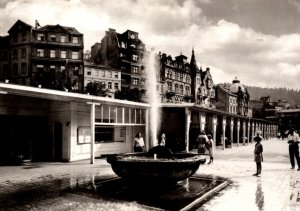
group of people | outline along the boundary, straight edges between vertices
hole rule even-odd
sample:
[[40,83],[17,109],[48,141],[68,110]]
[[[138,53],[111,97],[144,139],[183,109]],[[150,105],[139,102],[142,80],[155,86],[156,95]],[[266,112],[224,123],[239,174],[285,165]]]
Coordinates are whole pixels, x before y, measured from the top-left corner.
[[[134,140],[134,152],[144,152],[145,150],[145,143],[141,132],[138,132]],[[161,138],[159,142],[160,147],[161,146],[165,146],[166,144],[166,135],[163,133],[162,132]]]
[[213,157],[214,159],[213,152],[213,139],[211,134],[206,135],[206,132],[203,130],[197,138],[198,149],[198,153],[200,154],[204,154],[206,149],[208,150],[210,159],[208,164],[214,163],[213,162]]
[[[290,161],[291,165],[291,169],[295,169],[295,157],[298,165],[298,170],[300,170],[300,166],[299,147],[300,140],[299,136],[294,129],[291,129],[288,136],[289,152]],[[212,164],[214,159],[213,148],[213,140],[212,135],[208,134],[207,136],[203,129],[197,138],[198,150],[198,154],[204,154],[207,149],[210,159],[208,164]],[[252,176],[260,176],[261,174],[263,158],[263,147],[262,142],[263,138],[259,130],[254,138],[254,142],[256,142],[254,150],[254,160],[256,163],[256,173]],[[142,133],[138,132],[135,138],[134,143],[134,152],[145,152],[145,145],[144,140],[142,136]],[[164,133],[160,137],[159,145],[164,146],[166,145],[166,137]]]

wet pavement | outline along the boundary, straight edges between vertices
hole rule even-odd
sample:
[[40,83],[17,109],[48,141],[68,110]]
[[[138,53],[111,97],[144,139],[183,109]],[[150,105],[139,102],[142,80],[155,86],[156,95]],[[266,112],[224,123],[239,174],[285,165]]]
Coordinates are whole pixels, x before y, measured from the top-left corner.
[[[124,198],[112,197],[107,194],[109,189],[101,188],[102,182],[114,178],[114,174],[109,165],[105,159],[96,159],[95,165],[89,165],[89,160],[69,163],[35,163],[30,166],[0,166],[0,210],[132,210],[157,210],[166,209],[177,210],[177,204],[171,208],[165,207],[154,206],[150,203],[141,204],[133,194],[128,202],[124,203]],[[217,150],[214,163],[209,165],[201,165],[196,175],[207,178],[217,178],[222,177],[232,181],[231,185],[222,190],[218,190],[216,196],[208,196],[197,210],[300,210],[300,171],[290,169],[288,154],[288,147],[286,141],[273,140],[262,142],[264,149],[264,161],[262,165],[262,177],[256,177],[252,176],[256,169],[253,159],[254,144],[226,149],[225,151]],[[119,189],[119,195],[126,194],[119,183],[113,191],[117,193]],[[107,195],[99,194],[100,190]],[[178,204],[178,209],[182,208]]]

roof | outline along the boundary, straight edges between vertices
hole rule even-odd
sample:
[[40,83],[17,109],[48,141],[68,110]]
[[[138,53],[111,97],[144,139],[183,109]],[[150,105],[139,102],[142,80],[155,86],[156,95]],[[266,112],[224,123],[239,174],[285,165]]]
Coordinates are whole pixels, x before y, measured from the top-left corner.
[[8,31],[9,34],[11,34],[15,32],[16,31],[29,30],[33,27],[32,26],[20,20],[18,20]]
[[83,35],[82,33],[78,32],[79,31],[75,28],[74,27],[62,26],[58,24],[56,25],[46,25],[40,28],[36,29],[33,30],[40,31],[64,31],[66,33],[76,35]]

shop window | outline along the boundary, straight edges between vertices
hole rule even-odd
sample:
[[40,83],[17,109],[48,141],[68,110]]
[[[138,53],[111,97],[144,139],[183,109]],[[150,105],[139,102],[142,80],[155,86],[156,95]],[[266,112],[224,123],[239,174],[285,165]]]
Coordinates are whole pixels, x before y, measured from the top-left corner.
[[109,142],[113,142],[114,138],[113,140],[114,134],[114,128],[110,127],[95,127],[95,143],[102,143]]

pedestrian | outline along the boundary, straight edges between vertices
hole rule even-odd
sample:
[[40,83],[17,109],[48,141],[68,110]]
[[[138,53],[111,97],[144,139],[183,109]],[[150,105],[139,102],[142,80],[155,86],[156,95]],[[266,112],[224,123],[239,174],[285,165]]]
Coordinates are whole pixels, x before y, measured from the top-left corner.
[[199,154],[204,154],[205,152],[205,145],[208,140],[208,139],[204,130],[202,131],[201,131],[200,135],[197,137],[198,151]]
[[298,147],[299,141],[299,135],[293,130],[295,129],[291,129],[289,132],[288,138],[289,148],[289,152],[291,167],[291,169],[294,169],[295,167],[295,159],[293,158],[296,158],[298,166],[298,170],[300,170],[300,166],[299,149],[299,145]]
[[213,140],[211,135],[209,133],[207,136],[208,140],[205,145],[209,153],[210,159],[209,163],[207,164],[209,164],[213,163]]
[[256,166],[257,172],[252,176],[258,176],[258,178],[261,174],[262,165],[261,164],[263,161],[263,147],[261,143],[262,139],[262,137],[261,137],[259,132],[258,131],[255,137],[254,138],[255,143],[256,141],[254,152],[254,161],[256,162]]
[[144,140],[142,136],[142,133],[140,132],[138,132],[134,140],[134,152],[144,152],[145,148],[145,145]]
[[159,145],[161,146],[165,146],[166,144],[166,137],[164,133],[162,133]]

